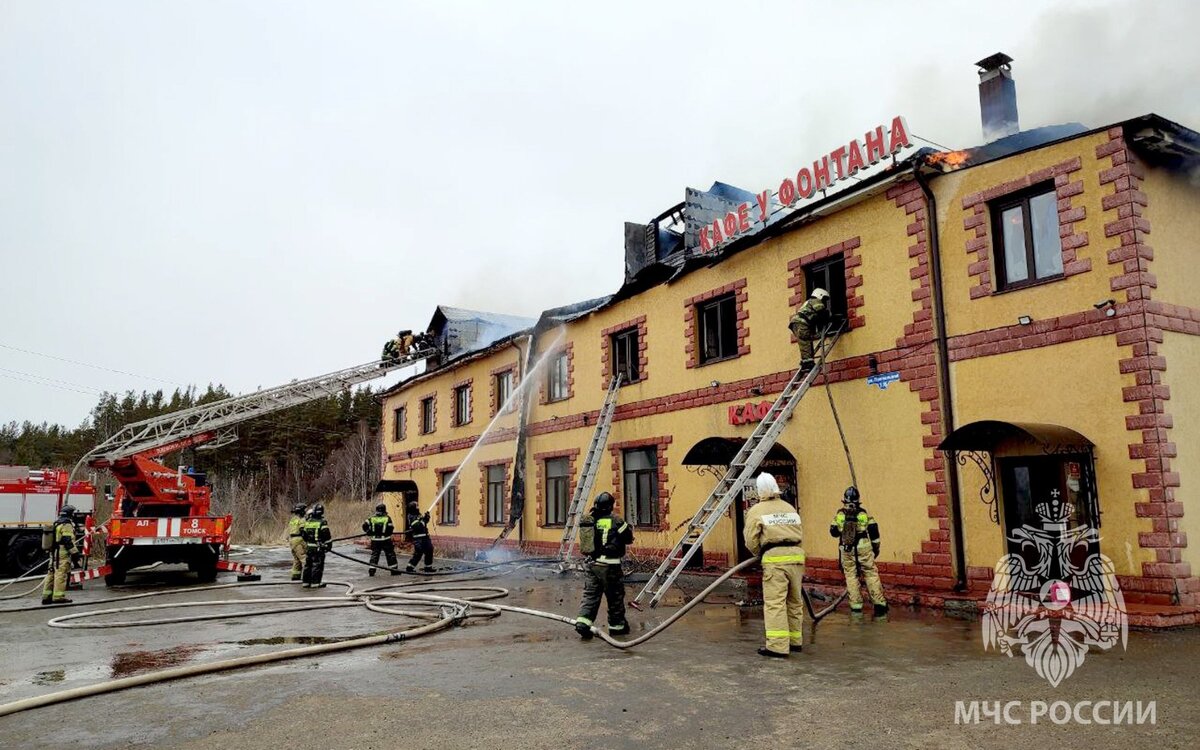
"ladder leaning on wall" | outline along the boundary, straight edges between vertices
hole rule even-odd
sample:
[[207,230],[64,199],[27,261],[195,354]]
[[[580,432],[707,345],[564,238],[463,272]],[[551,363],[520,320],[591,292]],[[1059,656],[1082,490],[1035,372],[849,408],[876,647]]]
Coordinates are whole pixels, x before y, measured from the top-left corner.
[[567,512],[557,557],[564,568],[572,564],[571,555],[577,536],[581,516],[595,483],[603,452],[607,442],[622,377],[618,374],[611,378],[606,399],[601,408],[592,440],[582,466],[581,473]]

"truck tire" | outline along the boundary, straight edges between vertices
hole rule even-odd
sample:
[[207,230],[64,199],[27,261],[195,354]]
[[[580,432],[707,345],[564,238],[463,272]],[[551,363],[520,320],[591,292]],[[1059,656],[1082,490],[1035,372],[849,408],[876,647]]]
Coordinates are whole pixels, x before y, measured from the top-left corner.
[[218,556],[207,549],[201,549],[197,554],[188,564],[191,571],[197,574],[198,580],[203,583],[210,583],[216,580],[218,574],[217,565]]
[[41,534],[37,532],[16,533],[10,540],[5,558],[5,568],[13,577],[18,577],[30,571],[48,558],[48,553],[41,548]]
[[110,558],[105,562],[110,568],[110,572],[105,575],[105,586],[116,586],[123,585],[126,579],[127,569],[122,562]]

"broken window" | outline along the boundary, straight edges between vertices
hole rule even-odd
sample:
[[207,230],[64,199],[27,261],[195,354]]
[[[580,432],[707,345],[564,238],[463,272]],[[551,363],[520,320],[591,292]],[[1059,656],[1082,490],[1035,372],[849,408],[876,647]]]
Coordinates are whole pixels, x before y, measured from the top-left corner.
[[511,396],[513,383],[513,371],[509,369],[494,376],[495,409],[500,412]]
[[486,525],[497,525],[505,523],[505,487],[506,473],[504,465],[493,465],[486,467],[486,492],[487,496],[486,519]]
[[455,405],[455,424],[458,426],[467,425],[471,420],[471,390],[469,385],[463,385],[454,389]]
[[839,254],[810,264],[804,267],[806,283],[806,299],[817,288],[821,288],[829,292],[828,306],[831,324],[835,330],[847,319],[847,293],[845,275],[845,255]]
[[434,406],[435,396],[430,396],[421,400],[421,434],[427,434],[433,432],[435,428],[435,413]]
[[624,476],[625,516],[627,521],[636,526],[656,526],[658,522],[658,475],[657,449],[653,447],[624,450],[623,456]]
[[567,353],[563,352],[556,356],[550,366],[547,378],[547,401],[552,402],[568,399],[569,374],[568,359]]
[[993,225],[994,255],[997,272],[997,287],[1002,290],[1016,288],[1063,276],[1063,268],[1056,193],[1052,185],[1046,184],[1015,195],[1006,196],[990,204]]
[[400,407],[393,410],[393,441],[398,442],[404,440],[406,436],[406,407]]
[[455,525],[458,521],[457,515],[458,487],[457,479],[446,488],[453,474],[453,470],[448,470],[440,473],[440,484],[444,491],[439,508],[439,523],[446,525]]
[[700,364],[728,358],[735,357],[738,349],[736,316],[737,314],[735,294],[728,294],[703,302],[696,306],[696,317],[699,323],[697,334],[699,338]]
[[569,460],[564,457],[546,459],[545,467],[546,526],[561,526],[565,524],[567,513],[569,489]]
[[640,380],[639,363],[639,330],[635,327],[613,334],[611,338],[611,346],[612,376],[620,375],[624,384]]

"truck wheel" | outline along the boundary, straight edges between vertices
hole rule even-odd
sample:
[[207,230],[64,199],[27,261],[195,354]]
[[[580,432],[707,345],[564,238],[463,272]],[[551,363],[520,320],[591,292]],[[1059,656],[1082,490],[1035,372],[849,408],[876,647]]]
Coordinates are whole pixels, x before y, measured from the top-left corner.
[[110,573],[105,575],[105,582],[106,586],[118,586],[125,583],[127,570],[122,563],[112,559],[109,559],[106,564],[110,567]]
[[30,571],[48,558],[48,553],[41,548],[40,533],[24,533],[15,535],[9,542],[6,558],[6,567],[12,575],[18,577]]
[[199,581],[203,583],[210,583],[216,580],[218,574],[217,565],[217,555],[206,552],[201,552],[192,560],[188,564],[191,571],[196,573]]

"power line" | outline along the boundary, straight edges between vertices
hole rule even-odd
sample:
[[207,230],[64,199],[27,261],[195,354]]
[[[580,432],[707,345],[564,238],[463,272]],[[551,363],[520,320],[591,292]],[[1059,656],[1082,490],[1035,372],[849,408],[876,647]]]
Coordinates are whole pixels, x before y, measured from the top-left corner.
[[943,145],[913,133],[913,137],[935,146],[944,150],[945,151],[952,151],[956,150]]
[[69,391],[91,396],[98,396],[102,395],[100,392],[80,389],[63,385],[59,385],[49,382],[43,382],[1,372],[0,377],[7,378],[11,380]]
[[14,351],[81,366],[142,379],[160,382],[178,386],[184,386],[184,384],[169,380],[107,367],[26,349],[6,344],[0,342],[0,347]]
[[26,378],[34,378],[40,381],[47,381],[47,385],[56,383],[61,385],[84,390],[100,395],[100,392],[94,390],[91,386],[41,375],[18,370],[0,367],[0,371],[9,373]]

